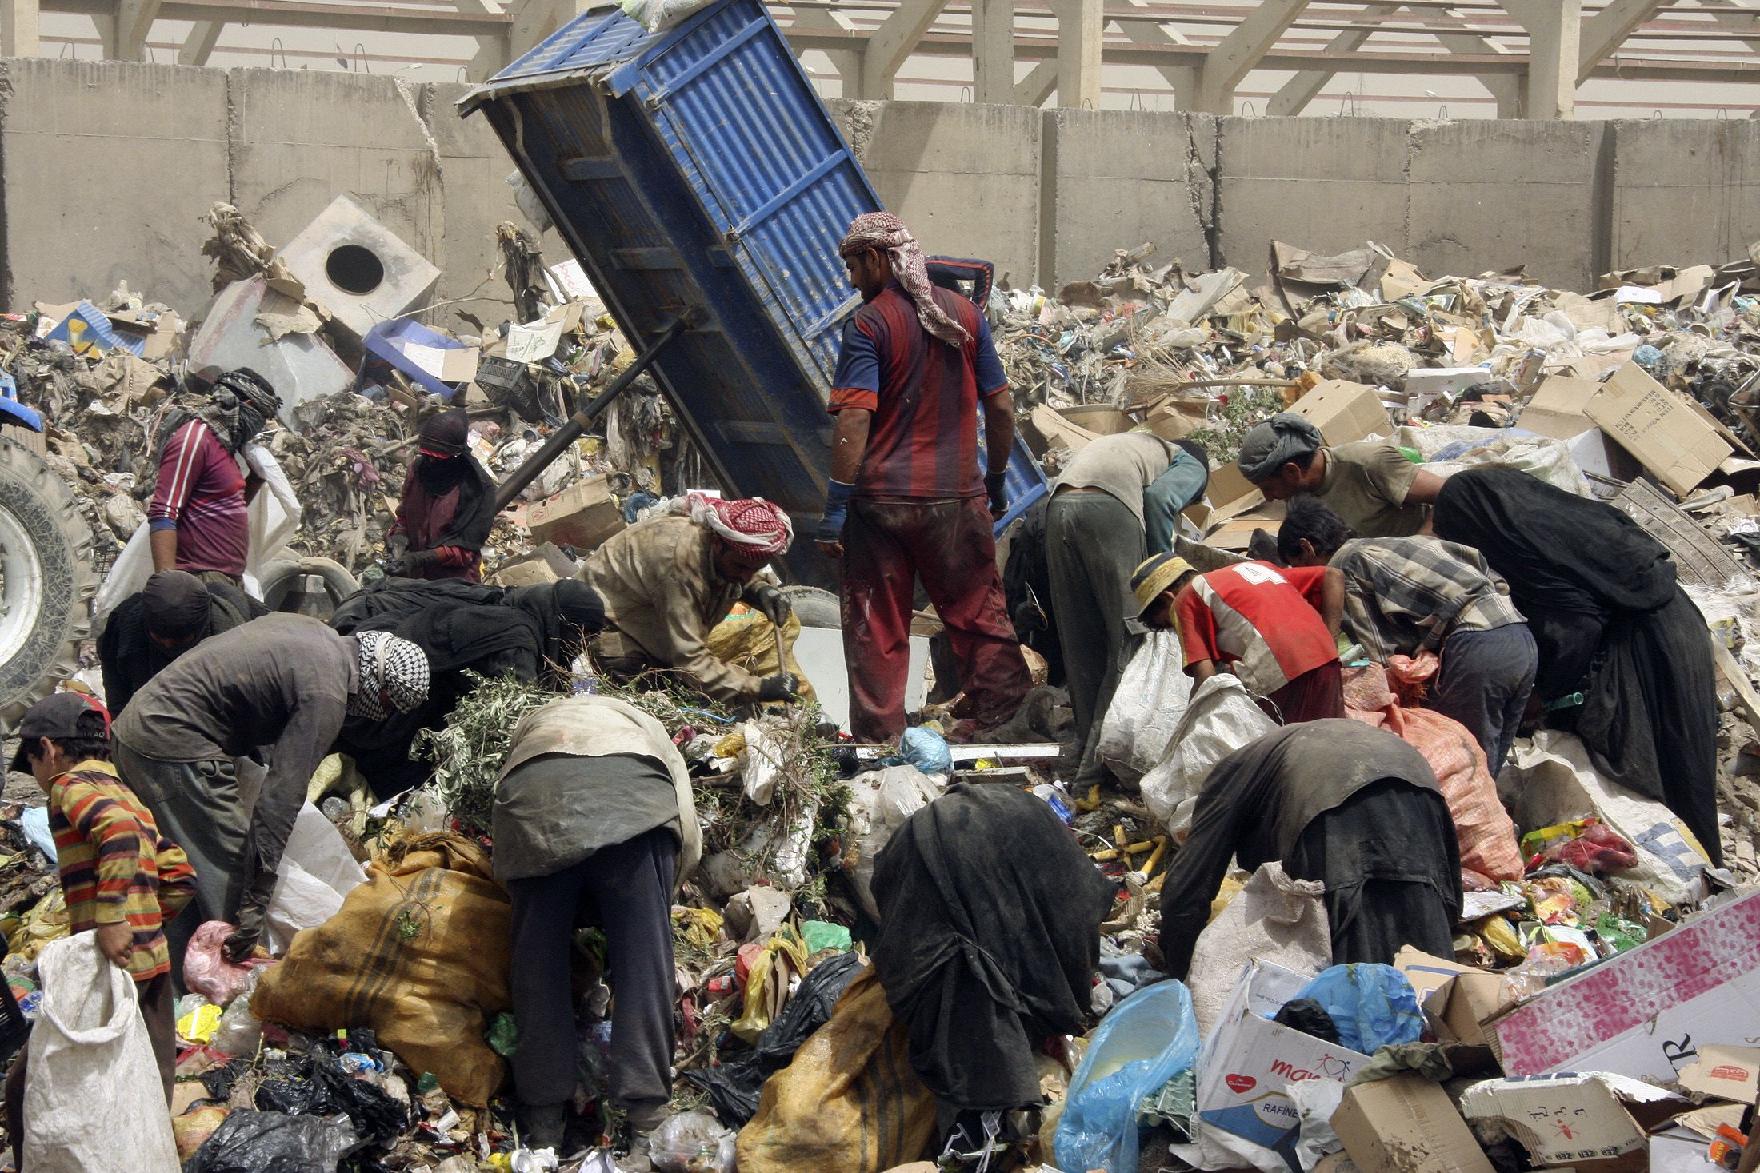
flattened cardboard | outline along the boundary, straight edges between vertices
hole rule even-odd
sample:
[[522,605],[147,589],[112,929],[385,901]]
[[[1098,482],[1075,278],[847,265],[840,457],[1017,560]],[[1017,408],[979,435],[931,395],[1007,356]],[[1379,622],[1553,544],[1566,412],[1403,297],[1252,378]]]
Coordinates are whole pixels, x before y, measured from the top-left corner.
[[1687,1101],[1644,1083],[1604,1073],[1593,1073],[1490,1080],[1467,1089],[1460,1105],[1467,1120],[1496,1121],[1522,1144],[1533,1161],[1544,1166],[1592,1165],[1645,1151],[1647,1131],[1691,1106]]
[[1395,964],[1411,981],[1424,1008],[1438,1026],[1445,1040],[1471,1046],[1485,1046],[1489,1043],[1480,1024],[1511,1003],[1502,978],[1498,975],[1434,957],[1407,946],[1396,955]]
[[1505,1011],[1486,1024],[1505,1072],[1511,1075],[1537,1075],[1557,1071],[1608,1071],[1639,1079],[1670,1082],[1710,1044],[1746,1040],[1760,1021],[1760,891],[1753,891],[1733,901],[1687,919],[1675,929],[1559,983]]
[[1408,1073],[1348,1088],[1331,1122],[1349,1157],[1363,1173],[1491,1173],[1491,1164],[1442,1087],[1418,1074]]
[[1733,448],[1678,395],[1660,384],[1635,363],[1628,363],[1615,372],[1585,408],[1585,414],[1644,465],[1657,479],[1679,497],[1684,497],[1732,454]]
[[1752,1105],[1760,1098],[1760,1048],[1714,1044],[1701,1046],[1697,1060],[1680,1071],[1679,1084],[1688,1091],[1716,1099]]
[[1200,1056],[1196,1102],[1199,1118],[1212,1126],[1272,1149],[1299,1125],[1297,1110],[1284,1091],[1291,1083],[1311,1079],[1348,1080],[1370,1057],[1278,1024],[1265,1017],[1298,992],[1306,978],[1273,964],[1253,961],[1244,969],[1233,996]]
[[1335,446],[1375,435],[1384,436],[1391,434],[1392,424],[1375,388],[1346,380],[1326,380],[1294,403],[1291,410],[1306,417],[1319,428],[1328,446]]

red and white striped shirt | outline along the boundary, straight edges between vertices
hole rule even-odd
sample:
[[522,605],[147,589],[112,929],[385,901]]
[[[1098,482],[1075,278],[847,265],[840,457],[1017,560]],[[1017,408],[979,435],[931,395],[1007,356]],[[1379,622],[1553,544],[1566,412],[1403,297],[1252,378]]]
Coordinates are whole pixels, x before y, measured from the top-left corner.
[[1186,665],[1206,659],[1235,674],[1251,692],[1267,696],[1297,677],[1338,658],[1335,641],[1315,606],[1326,567],[1280,568],[1259,560],[1235,564],[1197,577],[1177,597],[1176,610]]
[[181,425],[168,440],[161,451],[156,488],[147,513],[151,529],[175,528],[177,532],[176,569],[192,572],[217,571],[238,577],[244,571],[248,547],[249,527],[245,492],[246,479],[240,464],[206,422],[196,417]]

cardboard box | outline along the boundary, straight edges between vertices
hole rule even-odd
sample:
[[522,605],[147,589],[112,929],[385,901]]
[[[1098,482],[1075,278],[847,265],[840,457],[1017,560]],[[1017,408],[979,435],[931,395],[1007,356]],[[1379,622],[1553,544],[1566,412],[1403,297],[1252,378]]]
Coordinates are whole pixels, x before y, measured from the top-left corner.
[[1639,1079],[1671,1081],[1709,1045],[1739,1040],[1745,1042],[1760,1019],[1760,891],[1752,891],[1738,899],[1685,920],[1678,928],[1544,990],[1486,1024],[1505,1071],[1511,1075],[1534,1075],[1563,1070],[1609,1071]]
[[1754,1104],[1760,1097],[1760,1048],[1711,1044],[1702,1047],[1695,1062],[1680,1071],[1679,1082],[1687,1091],[1712,1098],[1743,1104]]
[[1244,477],[1236,462],[1230,462],[1212,470],[1206,494],[1212,508],[1212,519],[1228,516],[1263,504],[1265,500],[1260,490]]
[[1446,1042],[1454,1042],[1470,1046],[1486,1046],[1488,1042],[1481,1024],[1512,1003],[1502,976],[1434,957],[1407,945],[1396,954],[1395,965],[1412,983],[1420,1002]]
[[1438,399],[1457,396],[1471,387],[1492,381],[1494,377],[1488,369],[1476,365],[1444,368],[1415,368],[1407,372],[1404,386],[1411,412],[1417,412]]
[[[1494,1121],[1525,1147],[1532,1161],[1543,1166],[1575,1165],[1579,1170],[1625,1169],[1630,1162],[1604,1165],[1633,1154],[1641,1159],[1647,1148],[1647,1133],[1692,1106],[1689,1101],[1637,1080],[1599,1072],[1588,1074],[1563,1074],[1524,1079],[1487,1080],[1466,1090],[1460,1105],[1467,1120]],[[1631,1167],[1645,1168],[1641,1160]]]
[[526,521],[533,543],[552,542],[560,546],[572,546],[583,552],[590,551],[626,527],[621,510],[609,489],[605,476],[591,476],[573,484],[551,497],[536,503],[528,511]]
[[1348,1155],[1362,1173],[1491,1173],[1491,1165],[1443,1087],[1419,1075],[1409,1073],[1348,1088],[1331,1122]]
[[1269,962],[1251,962],[1244,970],[1233,995],[1201,1053],[1196,1101],[1198,1117],[1209,1125],[1271,1149],[1299,1126],[1298,1112],[1284,1090],[1294,1082],[1311,1079],[1348,1080],[1353,1072],[1369,1061],[1367,1056],[1272,1022],[1267,1016],[1298,993],[1308,979]]
[[1375,388],[1344,380],[1328,380],[1321,383],[1296,402],[1291,409],[1307,418],[1319,428],[1328,446],[1334,446],[1362,439],[1371,435],[1388,436],[1392,431],[1392,424]]
[[1634,362],[1617,369],[1585,409],[1586,414],[1678,497],[1685,497],[1730,455],[1734,449],[1679,396],[1661,385]]
[[1622,448],[1611,440],[1586,413],[1588,405],[1601,391],[1600,384],[1590,379],[1555,374],[1543,381],[1514,424],[1520,430],[1565,442],[1570,454],[1581,470],[1607,478],[1628,481],[1638,476],[1640,465]]

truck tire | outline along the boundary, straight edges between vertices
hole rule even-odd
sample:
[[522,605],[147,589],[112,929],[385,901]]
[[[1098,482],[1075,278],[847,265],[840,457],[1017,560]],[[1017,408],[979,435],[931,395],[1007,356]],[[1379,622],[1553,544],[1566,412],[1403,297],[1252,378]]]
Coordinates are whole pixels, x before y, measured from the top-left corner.
[[814,586],[789,583],[781,588],[804,628],[835,629],[841,627],[841,613],[839,597],[836,593]]
[[9,439],[0,439],[0,727],[9,733],[30,704],[49,693],[78,670],[80,645],[90,634],[90,600],[96,584],[92,564],[93,538],[71,488],[38,456]]
[[[331,559],[320,557],[273,560],[264,567],[259,579],[262,601],[272,611],[297,611],[327,621],[333,613],[336,605],[359,589],[359,583],[345,567]],[[321,592],[308,595],[300,582],[302,577],[309,579],[307,585],[318,586]],[[297,587],[304,598],[290,597]]]

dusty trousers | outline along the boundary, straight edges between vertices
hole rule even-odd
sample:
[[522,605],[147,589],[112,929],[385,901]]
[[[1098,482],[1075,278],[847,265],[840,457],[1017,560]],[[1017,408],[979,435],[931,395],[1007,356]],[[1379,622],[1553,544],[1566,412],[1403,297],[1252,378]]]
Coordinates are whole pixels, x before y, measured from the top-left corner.
[[555,874],[508,881],[512,909],[511,996],[520,1039],[510,1061],[521,1106],[535,1107],[566,1103],[576,1087],[578,1045],[571,985],[572,940],[577,922],[601,926],[607,938],[608,981],[613,997],[609,1070],[610,1096],[640,1130],[654,1127],[669,1101],[674,1037],[674,967],[670,912],[679,838],[665,826],[603,849]]
[[841,595],[844,647],[849,676],[851,731],[858,741],[881,742],[896,739],[905,729],[904,697],[909,664],[909,639],[915,581],[920,578],[960,664],[965,697],[957,714],[987,726],[1006,722],[1019,709],[1031,682],[1007,609],[996,561],[992,523],[982,497],[903,503],[852,501],[843,532],[843,577]]
[[1131,575],[1144,558],[1144,529],[1127,507],[1107,492],[1066,490],[1055,495],[1047,508],[1046,549],[1052,600],[1081,754],[1076,784],[1085,787],[1101,780],[1106,771],[1096,756],[1100,732],[1118,682],[1127,638],[1124,621],[1137,610],[1129,583]]

